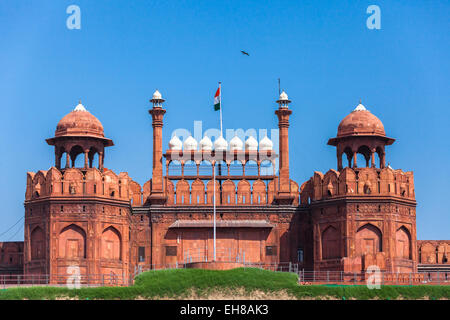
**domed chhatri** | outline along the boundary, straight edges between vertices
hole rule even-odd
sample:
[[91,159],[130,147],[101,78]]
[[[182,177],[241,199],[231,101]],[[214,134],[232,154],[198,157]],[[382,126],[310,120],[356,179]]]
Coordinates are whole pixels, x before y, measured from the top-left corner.
[[378,118],[369,111],[360,103],[352,112],[343,119],[339,125],[338,130],[337,137],[342,137],[358,135],[367,135],[386,136],[383,124],[382,123],[379,118]]
[[98,154],[98,169],[103,170],[104,154],[104,148],[114,145],[113,141],[104,137],[104,130],[100,121],[93,115],[80,103],[68,114],[61,119],[57,125],[54,137],[46,139],[47,143],[55,147],[55,167],[61,170],[61,160],[64,153],[66,154],[66,163],[65,168],[74,167],[77,158],[79,154],[84,154],[84,169],[92,168],[95,154]]
[[236,135],[230,140],[230,151],[241,151],[243,148],[243,143],[241,139]]
[[153,93],[152,99],[160,99],[158,100],[162,99],[162,97],[161,93],[157,90]]
[[[153,98],[149,101],[154,105],[152,106],[158,109],[162,109],[162,104],[166,101],[162,98],[162,94],[157,90],[153,93],[152,97]],[[165,111],[164,112],[165,114]]]
[[271,140],[266,136],[259,142],[260,151],[269,151],[273,150],[273,144]]
[[183,144],[185,152],[186,151],[196,151],[197,149],[198,144],[196,140],[191,136],[189,136],[184,142]]
[[279,99],[284,101],[288,100],[288,96],[284,90],[281,94],[280,93]]
[[338,170],[342,170],[343,166],[342,155],[345,154],[348,161],[348,167],[358,168],[357,154],[363,154],[366,163],[366,167],[376,167],[375,160],[375,154],[378,154],[380,161],[379,168],[385,168],[385,146],[392,144],[396,140],[386,136],[384,127],[381,121],[369,111],[360,102],[354,110],[341,121],[338,127],[337,137],[329,139],[328,145],[337,146],[338,164]]
[[172,150],[181,150],[182,148],[182,143],[180,139],[175,135],[174,135],[169,142],[169,149]]
[[85,108],[80,102],[73,111],[68,114],[61,119],[58,124],[55,133],[55,137],[70,136],[86,136],[97,137],[104,138],[104,130],[102,125],[100,121],[93,115],[88,111]]
[[210,138],[206,135],[200,140],[200,150],[205,151],[210,151],[212,150],[213,144]]
[[275,101],[280,105],[281,108],[288,108],[288,106],[291,102],[292,101],[288,99],[288,96],[285,91],[282,91],[282,92],[279,97],[279,100]]
[[228,146],[228,144],[226,140],[221,136],[219,136],[214,142],[214,147],[215,151],[226,151]]
[[248,136],[250,137],[246,140],[245,145],[246,150],[251,151],[257,151],[258,147],[258,143],[256,139],[252,136]]

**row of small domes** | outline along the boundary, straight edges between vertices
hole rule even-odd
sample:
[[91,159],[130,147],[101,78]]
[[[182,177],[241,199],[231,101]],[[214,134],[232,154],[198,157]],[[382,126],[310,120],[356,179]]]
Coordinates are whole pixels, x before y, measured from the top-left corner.
[[[185,151],[195,151],[198,149],[198,145],[200,146],[200,150],[205,151],[211,151],[214,146],[214,150],[219,151],[226,151],[228,147],[228,143],[221,135],[216,139],[213,144],[210,138],[205,135],[200,141],[199,143],[191,136],[185,139],[184,144],[177,136],[173,136],[169,143],[169,150],[181,150],[183,147]],[[238,136],[234,136],[229,143],[229,151],[240,151],[244,149],[244,144]],[[259,142],[259,151],[266,151],[273,150],[273,144],[271,140],[266,136]],[[245,149],[249,151],[258,151],[258,143],[256,139],[251,135],[245,142]]]

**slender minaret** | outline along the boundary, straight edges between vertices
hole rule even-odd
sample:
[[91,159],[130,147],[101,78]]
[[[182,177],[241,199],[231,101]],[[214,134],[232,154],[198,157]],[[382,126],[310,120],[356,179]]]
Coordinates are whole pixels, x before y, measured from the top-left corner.
[[288,134],[289,122],[289,118],[292,113],[288,106],[291,101],[288,99],[288,95],[283,91],[276,102],[279,104],[279,108],[274,112],[278,116],[279,136],[279,180],[278,191],[275,199],[280,204],[291,204],[293,201],[295,196],[291,194],[289,170],[289,138]]
[[156,90],[153,95],[152,99],[150,101],[153,105],[152,109],[148,110],[152,117],[153,137],[153,156],[152,179],[150,194],[148,201],[151,204],[165,204],[167,196],[164,194],[163,183],[163,171],[162,156],[163,152],[162,147],[162,137],[163,117],[166,111],[162,106],[163,102],[165,101],[159,91]]

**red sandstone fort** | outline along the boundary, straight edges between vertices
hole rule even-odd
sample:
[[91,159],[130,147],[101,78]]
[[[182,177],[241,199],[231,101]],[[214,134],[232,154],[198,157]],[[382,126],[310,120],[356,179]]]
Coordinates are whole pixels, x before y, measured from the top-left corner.
[[[105,137],[102,123],[81,104],[59,121],[54,137],[45,140],[55,151],[54,167],[27,174],[25,201],[25,227],[24,242],[1,243],[0,273],[46,274],[50,277],[66,273],[69,266],[78,265],[82,274],[130,274],[140,266],[161,266],[182,263],[208,262],[213,260],[213,207],[216,202],[217,261],[234,261],[258,263],[298,263],[303,270],[316,270],[361,272],[371,265],[377,265],[381,270],[396,272],[416,272],[418,268],[429,269],[449,268],[450,241],[417,241],[416,236],[416,205],[413,173],[386,166],[386,149],[396,140],[387,136],[382,121],[360,104],[339,123],[336,137],[329,139],[328,144],[336,148],[337,168],[324,173],[314,172],[311,178],[300,185],[290,178],[289,146],[290,102],[285,92],[280,95],[275,113],[278,118],[279,132],[279,152],[273,149],[273,142],[266,136],[258,142],[252,135],[243,141],[236,136],[228,142],[221,136],[212,141],[206,136],[198,143],[192,136],[182,140],[173,135],[167,150],[163,150],[164,99],[157,90],[150,101],[153,132],[153,163],[151,179],[141,186],[124,172],[118,174],[104,167],[106,147],[113,147],[113,141]],[[84,157],[84,166],[75,167],[76,157]],[[363,154],[366,163],[357,163],[357,154]],[[276,160],[280,166],[278,172],[274,170]]]

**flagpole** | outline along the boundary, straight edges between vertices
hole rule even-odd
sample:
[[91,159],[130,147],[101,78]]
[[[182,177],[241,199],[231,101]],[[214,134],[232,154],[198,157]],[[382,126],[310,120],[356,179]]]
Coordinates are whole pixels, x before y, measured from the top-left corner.
[[214,250],[213,256],[214,254],[213,260],[215,263],[216,259],[216,193],[215,174],[215,165],[214,163],[213,170],[213,187],[214,191],[213,196],[213,203],[214,208],[213,213],[214,211],[213,218],[213,252]]
[[[213,252],[214,250],[213,256],[214,254],[213,260],[215,263],[216,259],[216,188],[215,169],[215,165],[214,163],[213,172],[213,190],[214,188],[213,196]],[[222,117],[222,110],[221,89],[221,82],[219,82],[219,102],[220,122],[220,135],[223,136]]]
[[220,132],[222,137],[223,137],[222,120],[222,108],[221,91],[221,82],[219,82],[219,96],[220,108],[219,112],[220,110]]

